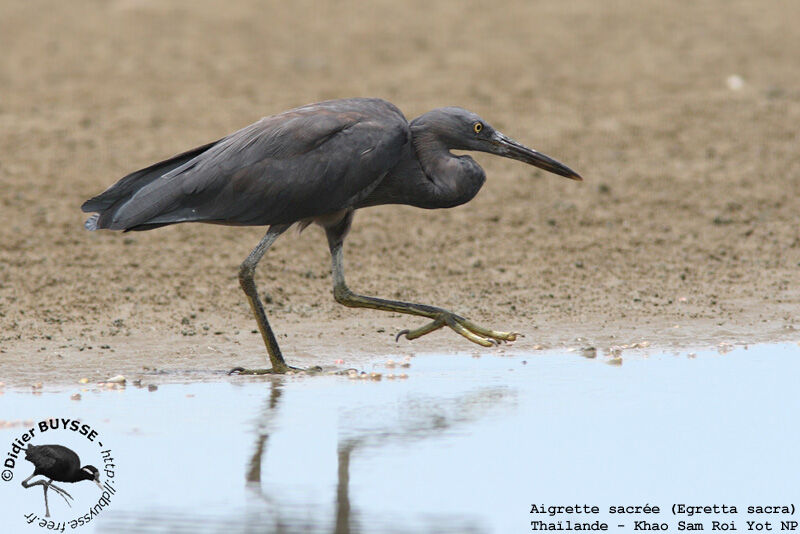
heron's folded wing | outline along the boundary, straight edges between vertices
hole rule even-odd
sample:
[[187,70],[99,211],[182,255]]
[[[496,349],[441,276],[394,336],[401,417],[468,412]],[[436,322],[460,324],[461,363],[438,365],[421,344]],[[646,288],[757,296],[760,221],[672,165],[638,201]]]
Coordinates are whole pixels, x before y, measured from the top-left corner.
[[397,162],[406,148],[409,137],[407,122],[395,107],[381,101],[337,101],[302,108],[264,119],[227,137],[145,185],[114,210],[101,212],[97,226],[101,228],[129,229],[192,221],[201,221],[240,225],[261,225],[286,223],[351,207],[368,193]]
[[135,192],[173,169],[181,166],[204,152],[220,141],[216,141],[193,149],[129,174],[117,182],[102,193],[86,201],[80,208],[85,212],[99,212],[110,208],[116,203],[128,201]]
[[58,445],[46,445],[44,446],[30,446],[26,452],[26,459],[32,462],[35,466],[41,470],[49,469],[55,466],[59,462],[71,462],[80,466],[79,456],[71,450],[65,447]]

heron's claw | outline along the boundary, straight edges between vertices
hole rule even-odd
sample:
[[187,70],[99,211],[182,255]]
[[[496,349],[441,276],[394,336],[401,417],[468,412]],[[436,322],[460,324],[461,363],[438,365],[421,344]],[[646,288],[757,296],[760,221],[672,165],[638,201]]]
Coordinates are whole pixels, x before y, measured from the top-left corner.
[[397,342],[398,342],[400,337],[404,335],[408,336],[407,335],[411,332],[410,331],[409,329],[404,329],[397,333],[395,340]]
[[515,332],[506,332],[490,330],[477,325],[466,319],[459,318],[463,326],[474,333],[484,337],[492,339],[498,342],[512,342],[522,335]]

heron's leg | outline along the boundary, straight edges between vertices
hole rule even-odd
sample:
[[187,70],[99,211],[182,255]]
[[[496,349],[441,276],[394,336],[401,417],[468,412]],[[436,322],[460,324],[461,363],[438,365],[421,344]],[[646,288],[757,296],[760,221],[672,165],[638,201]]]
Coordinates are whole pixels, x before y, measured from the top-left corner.
[[65,502],[71,507],[71,504],[67,498],[73,499],[71,495],[63,489],[52,484],[52,480],[46,481],[42,479],[36,481],[32,483],[27,482],[36,475],[33,474],[21,483],[24,488],[28,488],[39,485],[43,486],[43,491],[46,509],[46,517],[50,517],[49,512],[49,505],[47,495],[47,490],[51,489],[64,498]]
[[361,307],[427,317],[434,321],[414,330],[402,330],[397,337],[404,335],[409,339],[415,339],[445,326],[449,327],[462,336],[475,343],[485,346],[492,346],[501,341],[514,341],[519,334],[512,332],[502,332],[483,328],[456,314],[444,309],[427,305],[390,300],[360,295],[352,292],[347,286],[344,278],[343,257],[343,236],[347,231],[340,228],[326,228],[332,258],[333,290],[336,301],[348,307]]
[[44,480],[40,480],[33,483],[29,483],[27,482],[36,475],[36,471],[33,474],[21,482],[21,485],[25,488],[29,488],[36,485],[42,485],[44,489],[44,495],[46,510],[46,517],[50,517],[49,514],[49,510],[46,493],[47,489],[46,485]]
[[43,488],[44,499],[45,503],[46,513],[45,517],[48,518],[50,517],[49,511],[49,507],[47,495],[48,483],[44,480],[38,480],[32,483],[27,483],[35,474],[22,482],[23,487],[28,488],[38,485],[41,485]]
[[247,298],[253,312],[268,353],[272,369],[246,369],[238,367],[233,369],[230,373],[237,372],[241,374],[261,374],[284,373],[291,369],[286,363],[282,355],[276,338],[269,324],[255,284],[254,277],[255,268],[268,249],[281,234],[288,229],[290,225],[273,225],[246,259],[240,266],[239,277],[240,284]]
[[46,483],[41,485],[43,485],[43,487],[44,497],[46,509],[46,513],[45,517],[48,518],[50,517],[49,510],[48,500],[47,495],[48,486]]

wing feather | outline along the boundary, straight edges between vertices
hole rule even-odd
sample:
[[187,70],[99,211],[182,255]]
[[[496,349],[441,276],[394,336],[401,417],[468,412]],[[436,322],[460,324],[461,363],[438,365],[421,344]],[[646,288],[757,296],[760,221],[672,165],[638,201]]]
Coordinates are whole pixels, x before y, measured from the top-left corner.
[[26,459],[32,462],[37,468],[42,470],[51,469],[59,463],[66,465],[72,464],[80,466],[80,461],[78,455],[73,451],[66,447],[59,445],[43,445],[41,446],[29,446],[26,450]]
[[[375,99],[351,99],[319,103],[265,118],[199,151],[193,157],[166,168],[166,172],[142,185],[129,196],[108,205],[96,222],[97,227],[115,229],[142,229],[180,222],[199,221],[238,225],[262,225],[288,223],[352,207],[369,193],[399,160],[410,138],[407,122],[400,111],[390,103]],[[90,201],[89,208],[106,206]],[[115,186],[125,190],[123,180]]]

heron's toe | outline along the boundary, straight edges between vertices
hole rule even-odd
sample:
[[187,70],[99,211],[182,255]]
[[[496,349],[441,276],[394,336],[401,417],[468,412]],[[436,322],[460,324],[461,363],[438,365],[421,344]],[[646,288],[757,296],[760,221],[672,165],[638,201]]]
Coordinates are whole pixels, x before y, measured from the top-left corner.
[[250,369],[242,367],[235,367],[228,372],[229,375],[256,375],[279,374],[283,374],[288,371],[283,371],[273,369],[275,368],[263,369]]
[[313,373],[318,373],[323,371],[322,367],[318,366],[313,366],[306,369],[288,366],[282,369],[271,368],[267,369],[250,369],[236,366],[228,372],[228,375],[276,375],[300,373],[304,373],[308,374]]
[[514,342],[521,334],[514,332],[508,332],[496,331],[484,328],[466,319],[463,319],[459,321],[462,325],[464,327],[475,334],[488,339],[505,342]]

